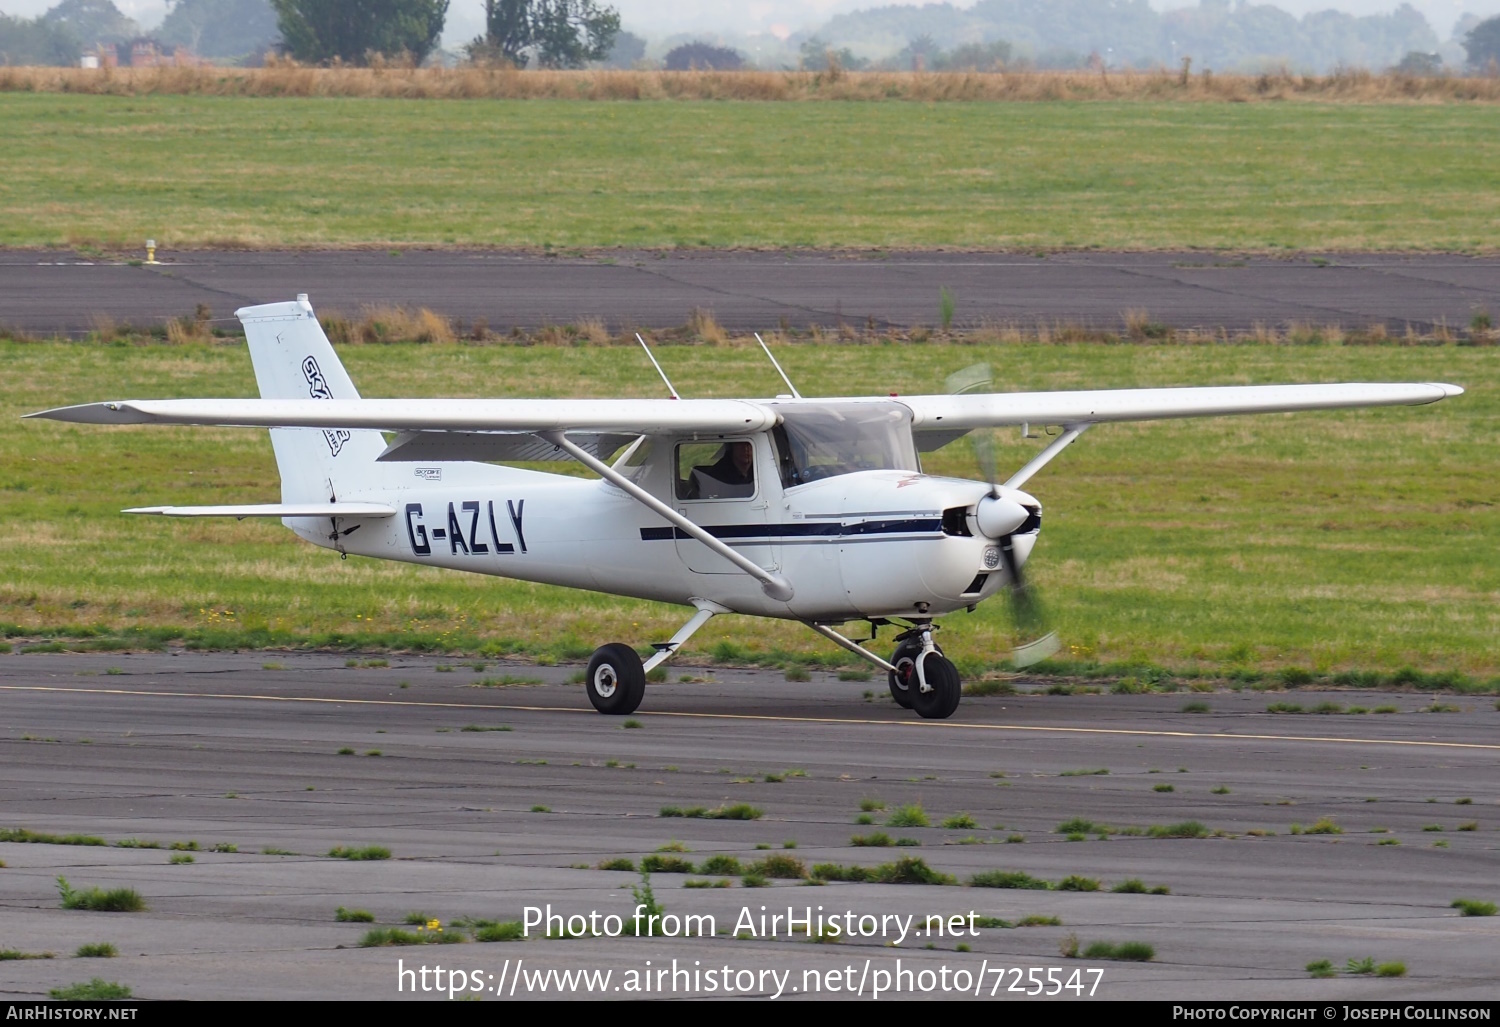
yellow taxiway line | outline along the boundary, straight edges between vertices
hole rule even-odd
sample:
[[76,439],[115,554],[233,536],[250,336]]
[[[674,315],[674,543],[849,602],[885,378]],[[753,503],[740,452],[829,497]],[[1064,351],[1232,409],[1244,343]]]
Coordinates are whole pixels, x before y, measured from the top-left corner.
[[[647,717],[888,726],[892,727],[1175,738],[1217,740],[1335,743],[1500,751],[1500,744],[1319,736],[1297,736],[1250,733],[1174,731],[1158,729],[1097,728],[972,723],[943,720],[888,720],[861,718],[663,711],[638,714]],[[0,690],[173,698],[188,698],[299,703],[588,714],[599,715],[590,708],[398,700],[332,698],[232,693],[210,693],[40,686],[0,685]]]

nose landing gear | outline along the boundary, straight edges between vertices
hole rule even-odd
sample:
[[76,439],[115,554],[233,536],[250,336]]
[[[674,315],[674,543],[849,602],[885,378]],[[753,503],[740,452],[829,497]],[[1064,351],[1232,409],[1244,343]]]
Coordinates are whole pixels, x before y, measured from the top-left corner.
[[888,682],[893,699],[904,708],[912,709],[925,719],[946,719],[956,710],[961,696],[961,680],[955,665],[944,656],[941,649],[933,642],[931,624],[925,624],[912,628],[898,637],[899,643],[890,661],[896,670],[888,673]]

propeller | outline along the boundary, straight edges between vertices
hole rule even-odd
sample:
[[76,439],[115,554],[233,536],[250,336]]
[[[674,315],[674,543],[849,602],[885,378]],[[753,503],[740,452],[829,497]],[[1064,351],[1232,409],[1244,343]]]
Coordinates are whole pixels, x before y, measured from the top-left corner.
[[[1013,664],[1018,667],[1029,666],[1055,653],[1061,647],[1056,632],[1049,629],[1036,589],[1026,581],[1015,552],[1015,533],[1031,518],[1031,512],[1004,493],[999,479],[997,454],[993,429],[983,428],[970,432],[971,445],[982,477],[991,484],[990,496],[982,498],[976,509],[976,520],[982,534],[997,541],[1001,561],[1007,577],[1009,601],[1013,619],[1022,637],[1033,637],[1032,641],[1016,646],[1013,652]],[[981,362],[949,375],[945,382],[948,394],[959,395],[992,391],[993,377],[990,365]]]

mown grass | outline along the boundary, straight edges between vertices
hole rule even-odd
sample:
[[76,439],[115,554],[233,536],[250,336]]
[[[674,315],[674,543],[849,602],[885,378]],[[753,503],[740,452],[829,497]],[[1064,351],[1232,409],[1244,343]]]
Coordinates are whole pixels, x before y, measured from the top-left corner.
[[[1431,407],[1097,427],[1029,484],[1046,506],[1043,534],[1028,569],[1068,647],[1041,670],[1072,677],[1128,677],[1155,689],[1210,679],[1254,687],[1336,686],[1482,689],[1500,674],[1500,552],[1489,541],[1500,493],[1487,426],[1500,414],[1499,373],[1487,350],[1462,347],[929,345],[795,345],[782,358],[805,394],[940,391],[947,371],[989,358],[1016,389],[1333,380],[1450,380],[1466,386],[1469,394]],[[583,660],[603,638],[665,639],[681,624],[682,612],[662,605],[311,550],[275,524],[218,520],[183,523],[118,515],[128,505],[270,501],[280,494],[266,433],[226,429],[96,428],[14,418],[43,407],[103,398],[255,395],[244,349],[226,345],[134,346],[1,342],[0,421],[13,425],[0,440],[0,567],[0,632],[31,649],[157,648],[174,639],[195,647],[300,646],[404,649]],[[615,347],[343,346],[350,371],[366,395],[656,395],[661,385],[639,354]],[[679,659],[737,663],[845,665],[846,655],[796,625],[726,615],[706,625]],[[775,390],[763,361],[747,350],[676,345],[662,359],[685,395],[757,395]],[[944,645],[967,675],[1005,666],[1015,635],[1004,602],[945,619]],[[925,459],[929,471],[972,476],[974,460],[962,441]],[[1001,466],[1020,466],[1039,446],[1010,431],[997,437]]]
[[148,236],[165,246],[413,244],[553,247],[995,247],[1450,249],[1491,247],[1500,197],[1493,171],[1500,153],[1491,106],[1469,104],[1204,104],[1143,101],[995,103],[761,103],[735,100],[611,103],[479,99],[453,104],[357,97],[118,96],[0,91],[0,177],[7,187],[0,245],[127,244],[135,251]]

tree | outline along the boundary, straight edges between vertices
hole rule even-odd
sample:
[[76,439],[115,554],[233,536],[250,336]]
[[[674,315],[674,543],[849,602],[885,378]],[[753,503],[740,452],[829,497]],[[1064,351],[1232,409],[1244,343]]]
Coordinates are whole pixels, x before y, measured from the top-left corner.
[[1477,70],[1487,70],[1493,62],[1500,62],[1500,17],[1493,17],[1473,27],[1464,38],[1463,42],[1470,66]]
[[730,71],[742,69],[744,62],[740,54],[731,48],[715,46],[705,42],[695,42],[677,46],[664,56],[664,69],[671,71],[706,70]]
[[391,58],[408,56],[419,65],[435,47],[445,19],[449,0],[272,0],[285,51],[299,61],[322,64],[336,60],[352,64],[364,64],[372,53]]
[[52,65],[57,66],[74,64],[83,50],[92,48],[92,40],[86,45],[68,26],[47,22],[44,18],[28,19],[12,17],[0,14],[0,65]]
[[67,29],[87,46],[97,43],[118,43],[140,36],[140,29],[136,22],[124,15],[111,0],[64,0],[47,11],[40,20],[47,24]]
[[827,71],[832,63],[845,70],[862,70],[869,62],[858,57],[847,47],[835,49],[826,41],[815,34],[803,41],[799,48],[799,63],[802,70],[815,71]]
[[1409,51],[1392,70],[1398,73],[1422,77],[1441,75],[1443,71],[1443,63],[1440,54],[1433,52]]
[[630,69],[644,59],[647,43],[645,39],[628,31],[622,30],[618,34],[608,55],[604,60],[609,67]]
[[603,60],[610,55],[620,31],[620,15],[614,7],[600,6],[595,0],[485,0],[486,35],[469,45],[471,59],[502,59],[518,67],[525,67],[534,55],[540,66],[552,68],[579,68],[591,61]]
[[261,52],[277,38],[277,16],[269,0],[174,0],[166,17],[156,34],[163,43],[185,47],[197,55],[218,58],[237,57]]

